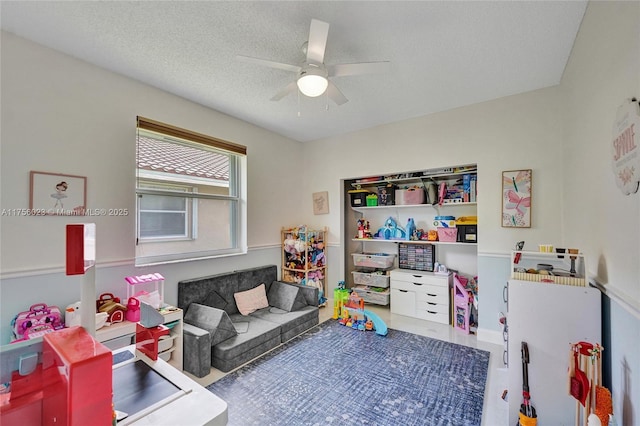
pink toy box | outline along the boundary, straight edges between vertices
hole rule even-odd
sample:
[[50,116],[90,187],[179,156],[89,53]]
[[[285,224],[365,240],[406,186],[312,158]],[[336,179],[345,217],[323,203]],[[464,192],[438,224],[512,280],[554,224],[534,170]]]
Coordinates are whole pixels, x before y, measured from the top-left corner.
[[49,306],[44,303],[39,303],[31,306],[28,311],[21,312],[13,319],[12,323],[15,340],[25,340],[31,338],[40,337],[49,332],[60,329],[64,327],[63,317],[59,308],[55,306]]

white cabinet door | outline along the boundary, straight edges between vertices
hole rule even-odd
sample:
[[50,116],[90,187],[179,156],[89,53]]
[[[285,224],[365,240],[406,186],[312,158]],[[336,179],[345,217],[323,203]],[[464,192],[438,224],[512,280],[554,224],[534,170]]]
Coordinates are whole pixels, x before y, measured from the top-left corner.
[[526,281],[510,280],[508,290],[509,364],[509,425],[516,424],[522,398],[522,374],[521,341],[527,342],[530,358],[528,367],[531,402],[539,414],[538,424],[551,425],[574,425],[576,400],[568,394],[567,386],[568,376],[568,363],[570,344],[582,341],[593,343],[601,343],[601,295],[599,290],[589,287],[582,287]]
[[391,283],[391,290],[390,299],[391,297],[390,309],[391,313],[414,317],[416,316],[416,296],[415,292],[404,289],[395,288],[393,280]]

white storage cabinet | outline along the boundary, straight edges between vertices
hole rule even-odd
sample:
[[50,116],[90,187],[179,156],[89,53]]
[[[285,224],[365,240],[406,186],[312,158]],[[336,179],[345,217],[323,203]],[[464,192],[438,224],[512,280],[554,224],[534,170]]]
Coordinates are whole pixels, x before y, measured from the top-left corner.
[[394,269],[391,273],[390,283],[391,289],[390,309],[391,313],[417,318],[444,324],[450,324],[450,289],[453,284],[453,278],[451,274],[443,275],[429,272]]

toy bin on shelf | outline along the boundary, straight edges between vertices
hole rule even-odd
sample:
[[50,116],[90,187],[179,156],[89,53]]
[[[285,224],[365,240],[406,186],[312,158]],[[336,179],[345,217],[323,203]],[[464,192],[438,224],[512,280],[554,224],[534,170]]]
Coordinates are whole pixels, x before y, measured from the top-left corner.
[[439,242],[456,242],[457,240],[457,235],[458,233],[456,228],[448,228],[438,227],[437,230]]
[[382,272],[374,272],[370,273],[366,272],[352,271],[354,279],[354,283],[367,286],[372,286],[381,288],[385,288],[389,287],[390,279],[388,272],[380,273]]
[[350,198],[352,207],[363,207],[367,205],[366,200],[367,195],[371,192],[361,189],[353,190],[348,191]]
[[353,258],[354,266],[370,268],[375,268],[386,269],[392,267],[394,263],[395,258],[395,254],[381,253],[352,253]]
[[390,290],[381,288],[359,285],[353,288],[353,289],[366,303],[370,303],[382,305],[388,305],[390,297]]
[[409,188],[407,189],[399,189],[395,190],[395,201],[397,205],[417,205],[425,203],[425,193],[423,188]]
[[164,303],[164,277],[158,273],[152,273],[152,274],[136,276],[125,277],[125,281],[127,282],[127,300],[133,297],[139,301],[150,305],[157,309],[161,308]]

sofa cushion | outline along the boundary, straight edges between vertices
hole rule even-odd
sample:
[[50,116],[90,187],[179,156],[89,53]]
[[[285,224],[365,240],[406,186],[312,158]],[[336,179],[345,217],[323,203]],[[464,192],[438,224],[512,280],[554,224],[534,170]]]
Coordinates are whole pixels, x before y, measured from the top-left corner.
[[217,291],[213,290],[208,293],[208,294],[204,301],[204,304],[218,309],[224,310],[228,303]]
[[239,333],[235,336],[213,346],[213,352],[215,357],[220,359],[231,360],[246,353],[252,352],[252,349],[266,342],[276,338],[279,340],[280,332],[280,325],[273,322],[265,321],[259,318],[250,316],[244,316],[240,314],[234,314],[230,316],[233,323],[248,323],[247,331],[244,333]]
[[269,303],[267,299],[265,285],[261,283],[259,286],[245,291],[234,293],[234,297],[239,312],[243,315],[248,315],[258,309],[264,308],[269,306]]
[[315,307],[307,306],[295,311],[287,312],[279,309],[271,307],[255,311],[248,317],[257,318],[277,324],[279,324],[281,328],[281,334],[286,334],[301,324],[313,321],[317,324],[319,320],[319,310]]
[[238,313],[233,296],[235,292],[239,291],[239,274],[232,272],[225,273],[187,280],[183,280],[178,283],[178,306],[186,312],[191,303],[206,304],[205,301],[212,290],[215,291],[225,299],[227,304],[224,310],[229,314]]
[[303,294],[298,287],[283,283],[278,281],[274,281],[271,286],[268,293],[267,298],[270,306],[278,308],[288,312],[292,311],[296,311],[308,305],[307,304]]
[[184,316],[184,322],[207,331],[211,337],[211,345],[213,346],[230,338],[238,334],[237,333],[226,311],[195,303],[192,303]]

